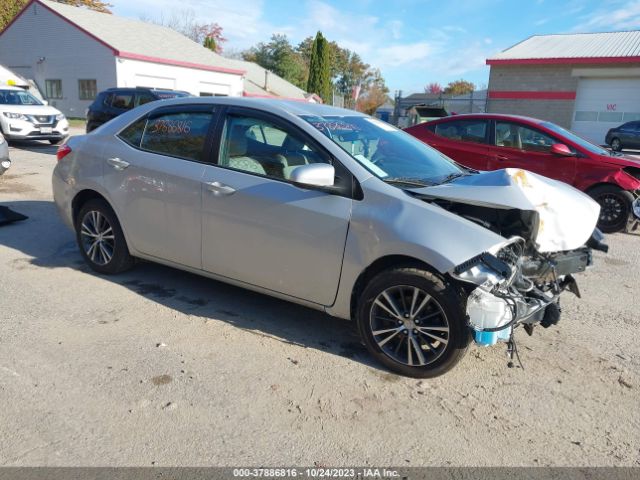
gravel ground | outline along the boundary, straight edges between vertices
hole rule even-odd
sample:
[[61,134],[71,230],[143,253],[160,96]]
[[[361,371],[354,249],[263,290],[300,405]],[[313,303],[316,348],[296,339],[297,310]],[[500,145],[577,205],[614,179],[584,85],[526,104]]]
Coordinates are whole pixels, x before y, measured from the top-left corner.
[[519,348],[524,368],[508,368],[503,344],[486,350],[474,346],[455,370],[435,380],[421,381],[395,376],[374,364],[358,340],[351,324],[305,308],[161,266],[144,263],[128,273],[114,277],[99,276],[86,269],[76,248],[73,234],[62,225],[52,202],[50,179],[55,160],[55,146],[32,144],[11,147],[12,168],[0,180],[0,203],[30,216],[29,220],[0,228],[0,465],[99,466],[197,465],[330,466],[348,465],[447,466],[640,466],[640,315],[635,304],[640,263],[638,234],[608,235],[609,255],[596,253],[596,268],[578,277],[583,299],[565,296],[562,320],[556,328],[536,330],[531,338],[519,331]]

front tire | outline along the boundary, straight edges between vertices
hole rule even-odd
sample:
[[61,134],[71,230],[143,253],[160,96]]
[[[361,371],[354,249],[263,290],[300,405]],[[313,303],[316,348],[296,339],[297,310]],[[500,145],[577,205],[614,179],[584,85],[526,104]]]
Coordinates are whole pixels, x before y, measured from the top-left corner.
[[611,142],[611,147],[613,151],[620,152],[623,148],[622,144],[619,138],[615,137],[614,137]]
[[603,233],[615,233],[625,229],[632,209],[632,205],[634,198],[632,194],[614,185],[602,185],[592,189],[588,193],[601,207],[600,215],[597,226]]
[[365,288],[360,297],[357,313],[357,323],[360,334],[370,353],[381,363],[391,370],[402,375],[418,378],[427,378],[439,376],[452,369],[464,356],[469,340],[469,334],[461,300],[455,289],[443,279],[425,270],[409,267],[386,270],[374,277]]
[[75,226],[77,242],[84,260],[94,271],[104,274],[115,274],[123,272],[131,268],[134,264],[134,259],[129,253],[128,247],[116,215],[106,201],[99,199],[92,199],[83,205],[77,216]]

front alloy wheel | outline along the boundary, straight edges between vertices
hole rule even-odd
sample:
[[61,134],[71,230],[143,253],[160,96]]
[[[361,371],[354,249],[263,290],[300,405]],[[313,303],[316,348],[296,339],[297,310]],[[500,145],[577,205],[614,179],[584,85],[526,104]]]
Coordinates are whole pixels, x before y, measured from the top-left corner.
[[632,194],[614,185],[603,185],[594,188],[588,192],[593,199],[600,204],[601,209],[597,227],[605,233],[613,233],[624,230],[627,224],[632,209],[632,205],[634,198]]
[[464,311],[464,300],[457,289],[443,277],[421,268],[408,266],[394,268],[380,272],[369,281],[359,298],[356,320],[360,334],[369,352],[381,363],[394,372],[404,375],[419,378],[435,377],[453,368],[464,355],[470,338]]
[[372,334],[379,348],[394,361],[410,366],[424,366],[434,362],[443,354],[449,340],[450,332],[447,317],[442,308],[427,292],[415,286],[401,285],[388,288],[379,294],[372,304],[369,321]]

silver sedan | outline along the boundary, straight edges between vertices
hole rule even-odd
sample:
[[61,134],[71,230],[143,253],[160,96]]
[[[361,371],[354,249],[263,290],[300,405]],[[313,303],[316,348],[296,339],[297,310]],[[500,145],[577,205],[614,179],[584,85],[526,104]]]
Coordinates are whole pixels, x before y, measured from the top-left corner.
[[356,321],[364,343],[374,357],[392,371],[415,377],[432,377],[448,371],[461,359],[471,339],[484,346],[502,341],[513,347],[517,327],[551,326],[559,321],[558,299],[563,290],[578,291],[572,274],[591,266],[591,248],[607,249],[595,228],[600,208],[590,198],[568,186],[522,170],[479,173],[464,168],[409,135],[381,121],[353,111],[302,102],[235,98],[193,98],[146,104],[112,120],[90,134],[72,138],[58,150],[58,162],[53,175],[54,199],[64,220],[76,233],[80,251],[91,268],[103,274],[116,274],[134,266],[134,258],[142,258],[248,288]]
[[0,132],[0,176],[10,167],[11,163],[9,156],[8,142],[5,139]]

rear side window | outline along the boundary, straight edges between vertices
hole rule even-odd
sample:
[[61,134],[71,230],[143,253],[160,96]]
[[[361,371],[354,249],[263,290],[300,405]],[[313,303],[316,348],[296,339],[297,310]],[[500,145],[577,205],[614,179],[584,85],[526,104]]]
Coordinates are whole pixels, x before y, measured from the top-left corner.
[[113,97],[111,105],[114,108],[122,109],[127,110],[133,108],[133,94],[127,93],[116,93]]
[[151,152],[190,160],[201,161],[206,138],[212,117],[212,112],[174,112],[156,116],[147,121],[140,143],[140,148]]
[[139,106],[153,101],[157,99],[150,94],[146,93],[139,93],[137,94],[136,95],[135,102],[135,106]]
[[487,121],[483,120],[460,120],[458,121],[454,121],[439,123],[435,125],[435,134],[448,139],[476,143],[486,143]]
[[134,147],[139,148],[146,124],[147,120],[144,118],[135,122],[127,127],[118,134],[118,137],[130,145]]

